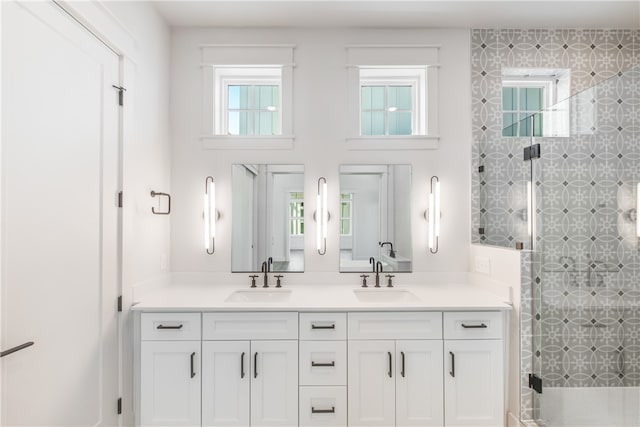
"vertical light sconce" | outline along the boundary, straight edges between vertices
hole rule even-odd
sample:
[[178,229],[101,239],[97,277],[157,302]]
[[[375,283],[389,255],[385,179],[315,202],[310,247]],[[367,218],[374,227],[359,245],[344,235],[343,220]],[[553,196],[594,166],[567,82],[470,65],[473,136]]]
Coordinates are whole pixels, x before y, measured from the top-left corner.
[[640,183],[637,184],[636,193],[636,233],[637,237],[640,237]]
[[316,210],[317,236],[317,249],[319,254],[322,255],[326,254],[327,231],[329,215],[327,209],[327,182],[325,177],[318,178],[318,186]]
[[427,219],[429,227],[428,234],[428,241],[429,251],[433,254],[437,253],[439,248],[440,220],[441,213],[440,206],[440,182],[438,176],[431,176],[430,191],[428,203]]
[[204,243],[207,254],[213,254],[215,250],[215,230],[217,213],[216,208],[215,187],[215,183],[212,177],[208,176],[205,181],[204,208]]

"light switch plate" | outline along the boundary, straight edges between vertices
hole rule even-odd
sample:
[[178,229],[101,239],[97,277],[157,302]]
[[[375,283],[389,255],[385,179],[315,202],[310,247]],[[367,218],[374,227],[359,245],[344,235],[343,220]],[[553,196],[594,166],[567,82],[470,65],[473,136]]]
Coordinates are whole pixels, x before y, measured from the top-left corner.
[[489,275],[491,272],[491,266],[490,259],[489,257],[481,256],[476,256],[475,259],[475,268],[476,272]]

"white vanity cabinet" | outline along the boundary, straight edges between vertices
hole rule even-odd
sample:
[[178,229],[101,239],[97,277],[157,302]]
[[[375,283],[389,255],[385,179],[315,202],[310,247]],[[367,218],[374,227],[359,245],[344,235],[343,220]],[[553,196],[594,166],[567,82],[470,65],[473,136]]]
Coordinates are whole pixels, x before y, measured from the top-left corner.
[[505,424],[504,403],[504,349],[502,312],[453,312],[444,314],[445,393],[445,426],[483,426],[487,427],[500,426]]
[[141,396],[140,401],[140,424],[144,426],[199,426],[201,422],[200,416],[201,388],[200,358],[201,352],[200,329],[200,314],[144,313],[141,318],[140,377]]
[[400,313],[350,313],[348,321],[349,329],[348,357],[349,361],[348,399],[349,403],[349,426],[443,426],[442,312],[405,312]]
[[204,313],[203,318],[202,399],[202,426],[298,426],[298,313]]

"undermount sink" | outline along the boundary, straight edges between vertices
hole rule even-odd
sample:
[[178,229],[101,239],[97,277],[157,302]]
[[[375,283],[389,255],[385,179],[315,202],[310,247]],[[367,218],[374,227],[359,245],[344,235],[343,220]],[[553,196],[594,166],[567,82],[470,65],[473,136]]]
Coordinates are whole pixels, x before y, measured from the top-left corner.
[[371,303],[388,302],[412,302],[419,301],[418,297],[410,291],[401,289],[373,288],[375,289],[357,289],[353,291],[357,299],[361,302]]
[[283,289],[252,289],[250,290],[239,290],[232,293],[226,298],[225,302],[237,302],[256,303],[270,303],[285,302],[289,300],[291,296],[291,290]]

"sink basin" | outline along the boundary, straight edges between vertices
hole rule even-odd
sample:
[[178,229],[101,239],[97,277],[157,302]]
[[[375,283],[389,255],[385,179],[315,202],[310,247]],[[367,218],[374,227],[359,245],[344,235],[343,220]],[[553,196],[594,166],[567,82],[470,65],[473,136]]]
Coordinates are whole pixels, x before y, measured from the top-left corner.
[[409,291],[400,289],[387,289],[383,288],[379,289],[358,289],[353,291],[356,297],[360,302],[371,303],[394,302],[414,302],[419,301],[419,298]]
[[270,303],[285,302],[289,300],[291,296],[291,290],[284,289],[280,290],[270,289],[253,289],[251,290],[239,290],[232,293],[226,298],[225,302],[229,302],[262,303]]

